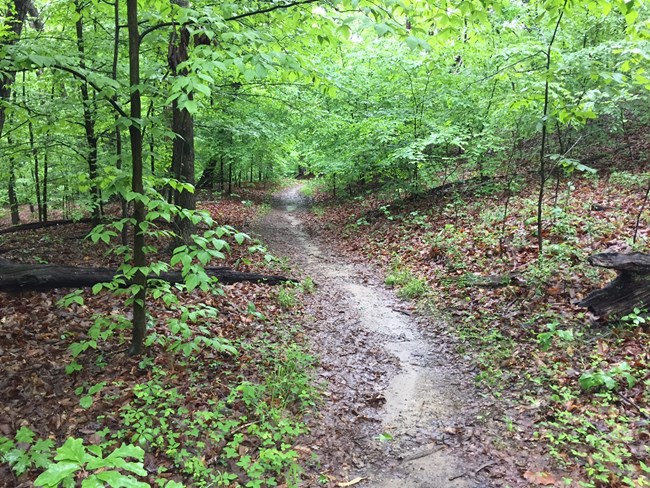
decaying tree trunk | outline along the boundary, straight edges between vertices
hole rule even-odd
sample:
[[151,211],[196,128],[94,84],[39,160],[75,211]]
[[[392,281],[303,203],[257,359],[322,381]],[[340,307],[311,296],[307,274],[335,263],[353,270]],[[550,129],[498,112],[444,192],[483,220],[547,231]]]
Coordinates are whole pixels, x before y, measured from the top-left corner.
[[636,252],[627,254],[619,253],[603,253],[589,257],[589,263],[594,266],[617,270],[619,274],[615,279],[603,288],[593,292],[583,299],[578,305],[586,307],[593,313],[599,316],[603,316],[613,319],[619,318],[633,311],[635,307],[642,309],[650,309],[650,255]]
[[24,224],[16,225],[2,229],[0,229],[0,235],[23,231],[36,230],[45,228],[78,223],[88,223],[92,222],[92,218],[83,218],[78,220],[73,220],[69,219],[61,220],[34,222]]
[[[116,269],[91,267],[78,267],[62,265],[48,265],[16,263],[0,259],[0,292],[42,291],[57,288],[73,288],[90,287],[97,283],[110,282],[117,273]],[[212,277],[216,277],[222,284],[230,284],[238,282],[256,282],[271,285],[294,281],[288,278],[281,276],[239,272],[223,267],[205,268],[207,274]],[[166,272],[159,276],[151,275],[149,279],[159,279],[173,283],[183,282],[183,278],[180,272]]]

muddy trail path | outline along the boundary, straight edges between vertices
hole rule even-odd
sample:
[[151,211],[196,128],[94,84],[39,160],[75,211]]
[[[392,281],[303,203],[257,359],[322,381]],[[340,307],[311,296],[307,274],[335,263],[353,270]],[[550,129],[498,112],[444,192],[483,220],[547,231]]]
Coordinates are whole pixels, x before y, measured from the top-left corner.
[[272,208],[256,229],[274,254],[287,257],[317,284],[316,292],[307,299],[308,322],[306,326],[313,352],[319,359],[318,378],[325,387],[325,396],[317,417],[310,419],[311,434],[303,442],[305,452],[318,454],[319,464],[312,467],[313,486],[323,486],[323,475],[328,475],[330,486],[346,486],[339,483],[361,479],[356,486],[450,488],[504,486],[507,477],[509,486],[520,485],[510,476],[505,476],[502,460],[491,454],[489,420],[496,415],[494,403],[480,396],[473,386],[471,374],[452,352],[451,339],[444,331],[444,324],[416,317],[407,303],[399,301],[383,285],[379,270],[336,253],[329,245],[311,236],[303,229],[302,220],[307,202],[300,192],[300,187],[294,187],[273,196]]

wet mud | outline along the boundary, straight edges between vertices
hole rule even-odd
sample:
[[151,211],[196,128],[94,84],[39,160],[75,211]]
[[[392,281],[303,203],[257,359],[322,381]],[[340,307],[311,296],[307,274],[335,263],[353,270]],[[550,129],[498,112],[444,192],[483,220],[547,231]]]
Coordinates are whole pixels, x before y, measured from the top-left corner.
[[308,298],[307,309],[310,315],[307,326],[314,354],[319,358],[318,375],[324,389],[324,402],[310,421],[311,435],[304,440],[302,449],[315,454],[312,468],[323,483],[326,476],[333,487],[342,482],[361,480],[354,486],[451,488],[501,486],[490,481],[487,471],[497,463],[489,454],[488,440],[481,434],[484,419],[493,415],[494,404],[481,397],[472,384],[472,375],[462,366],[457,365],[444,331],[444,324],[416,316],[409,304],[398,300],[381,282],[381,273],[369,265],[356,262],[336,252],[329,244],[309,235],[304,229],[302,220],[307,202],[297,186],[275,195],[271,211],[259,224],[257,230],[274,254],[288,257],[318,284],[316,292]]

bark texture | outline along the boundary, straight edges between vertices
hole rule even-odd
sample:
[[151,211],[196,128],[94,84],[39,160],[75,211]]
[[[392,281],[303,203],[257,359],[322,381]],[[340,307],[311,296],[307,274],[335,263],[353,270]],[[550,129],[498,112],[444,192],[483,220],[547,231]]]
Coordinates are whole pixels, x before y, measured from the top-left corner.
[[583,299],[578,305],[586,307],[593,313],[599,316],[603,316],[613,319],[619,318],[631,312],[636,308],[650,309],[650,255],[636,252],[627,254],[619,253],[603,253],[589,257],[589,263],[594,266],[615,270],[619,273],[617,277],[603,288],[593,292]]

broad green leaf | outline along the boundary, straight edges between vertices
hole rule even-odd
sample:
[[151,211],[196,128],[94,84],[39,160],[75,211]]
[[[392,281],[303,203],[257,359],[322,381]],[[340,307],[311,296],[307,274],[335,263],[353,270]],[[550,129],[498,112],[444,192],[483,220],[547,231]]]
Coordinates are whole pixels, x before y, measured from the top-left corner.
[[76,463],[67,461],[63,461],[49,466],[47,470],[37,477],[34,482],[34,486],[40,487],[41,486],[49,488],[56,488],[59,484],[61,482],[82,468]]

